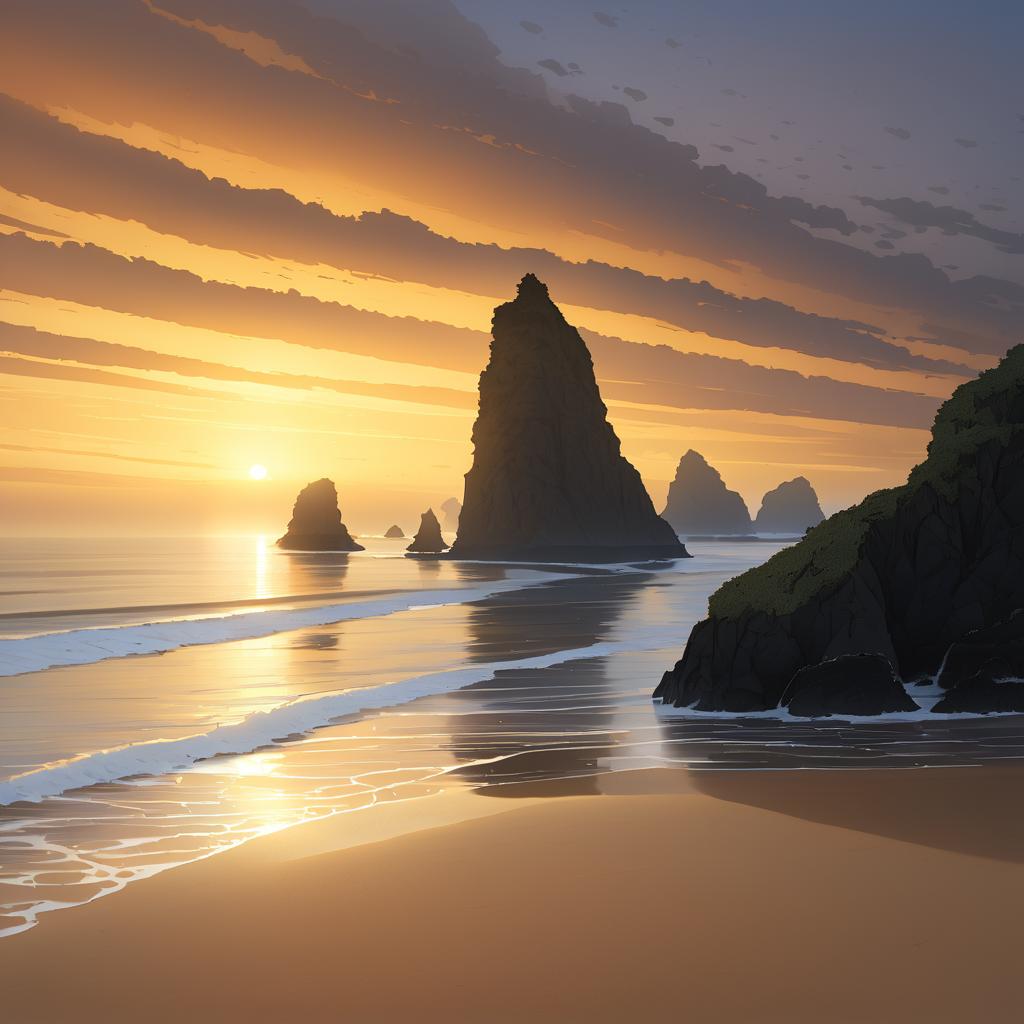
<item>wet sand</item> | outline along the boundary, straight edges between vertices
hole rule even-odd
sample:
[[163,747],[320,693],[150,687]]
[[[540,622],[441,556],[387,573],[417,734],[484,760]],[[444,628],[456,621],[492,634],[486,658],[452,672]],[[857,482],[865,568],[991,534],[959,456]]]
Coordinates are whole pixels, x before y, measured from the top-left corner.
[[1024,824],[1017,812],[1024,768],[1015,764],[915,771],[741,772],[637,771],[587,779],[586,794],[576,780],[502,786],[502,798],[460,791],[303,825],[134,885],[115,896],[57,914],[0,945],[0,986],[5,1019],[13,1022],[118,1021],[335,1021],[372,1022],[673,1021],[759,1024],[1008,1021],[1019,1018],[1019,928],[1024,912]]

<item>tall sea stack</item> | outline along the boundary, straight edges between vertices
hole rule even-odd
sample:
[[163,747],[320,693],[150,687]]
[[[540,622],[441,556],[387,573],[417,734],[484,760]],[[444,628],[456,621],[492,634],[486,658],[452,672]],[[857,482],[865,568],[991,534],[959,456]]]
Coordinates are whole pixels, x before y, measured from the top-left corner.
[[816,493],[808,480],[801,476],[781,484],[765,494],[754,524],[757,533],[774,534],[801,535],[808,529],[821,523],[824,518]]
[[620,453],[620,442],[610,424],[596,383],[591,356],[577,330],[567,323],[536,276],[528,273],[520,282],[516,299],[495,309],[489,363],[481,375],[479,413],[473,430],[474,462],[466,478],[465,496],[452,557],[530,561],[559,560],[612,562],[688,556],[671,527],[657,515],[637,470]]
[[710,466],[701,454],[690,449],[680,460],[675,477],[669,489],[666,507],[662,515],[681,536],[708,536],[749,535],[754,532],[747,506],[740,494],[727,488],[717,470]]
[[440,507],[443,519],[443,529],[453,532],[457,530],[462,506],[456,497],[453,496],[445,500]]
[[429,509],[422,514],[420,526],[411,544],[407,547],[407,551],[414,553],[438,553],[444,551],[448,546],[442,536],[440,525],[432,509]]
[[359,551],[365,549],[355,542],[342,522],[335,485],[330,479],[324,478],[307,485],[299,494],[294,505],[292,517],[285,534],[277,542],[278,546],[285,549],[312,551]]
[[830,517],[796,544],[722,586],[710,599],[708,618],[694,626],[681,660],[664,676],[654,695],[665,703],[707,710],[745,711],[798,705],[801,714],[862,714],[917,707],[900,684],[934,679],[948,692],[935,711],[1024,710],[1024,614],[1014,614],[1024,607],[1024,346],[1017,346],[994,368],[958,388],[937,414],[926,459],[912,471],[906,485],[872,494],[859,505]]

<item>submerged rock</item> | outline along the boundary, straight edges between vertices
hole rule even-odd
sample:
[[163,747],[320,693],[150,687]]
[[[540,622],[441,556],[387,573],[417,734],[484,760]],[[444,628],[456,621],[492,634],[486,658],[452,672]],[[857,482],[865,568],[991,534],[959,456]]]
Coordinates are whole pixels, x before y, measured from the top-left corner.
[[397,525],[393,525],[385,532],[384,537],[387,539],[403,539],[405,535],[402,529]]
[[590,355],[577,330],[567,323],[540,281],[528,273],[519,284],[517,299],[495,309],[489,362],[480,379],[480,408],[473,432],[474,460],[466,479],[465,497],[452,557],[529,561],[564,560],[609,562],[688,555],[670,526],[657,515],[637,470],[623,457],[598,389]]
[[335,484],[329,479],[323,478],[304,487],[297,497],[286,533],[277,542],[278,546],[285,549],[316,551],[356,551],[365,550],[351,536],[342,521]]
[[442,513],[443,523],[443,528],[448,531],[453,532],[457,531],[462,505],[455,496],[445,500],[440,507]]
[[420,526],[412,542],[408,547],[407,551],[417,553],[438,553],[447,549],[448,545],[443,539],[439,523],[432,509],[429,509],[422,514]]
[[980,672],[956,682],[962,707],[970,689],[975,710],[996,699],[984,670],[994,655],[1016,658],[1016,642],[998,631],[969,640],[971,630],[990,630],[1024,606],[1024,346],[1017,346],[993,369],[959,387],[938,412],[926,460],[913,470],[906,485],[874,493],[857,506],[830,517],[798,543],[724,585],[710,598],[708,618],[694,627],[681,660],[665,676],[654,694],[667,703],[709,710],[726,709],[740,702],[751,708],[775,708],[799,670],[848,654],[872,654],[885,658],[902,680],[912,682],[937,675],[951,644],[965,641],[949,658],[942,677],[952,684],[954,668],[966,651]]
[[799,669],[790,681],[780,701],[794,715],[806,717],[837,715],[873,715],[891,712],[918,710],[918,706],[907,694],[901,683],[897,680],[887,659],[877,654],[850,654]]
[[783,483],[766,493],[754,523],[754,528],[758,533],[794,535],[803,535],[806,531],[822,522],[824,518],[816,493],[808,480],[801,476]]
[[675,477],[669,487],[667,503],[662,515],[681,536],[702,536],[751,535],[753,527],[747,507],[741,495],[727,488],[719,473],[696,451],[690,450],[680,459]]

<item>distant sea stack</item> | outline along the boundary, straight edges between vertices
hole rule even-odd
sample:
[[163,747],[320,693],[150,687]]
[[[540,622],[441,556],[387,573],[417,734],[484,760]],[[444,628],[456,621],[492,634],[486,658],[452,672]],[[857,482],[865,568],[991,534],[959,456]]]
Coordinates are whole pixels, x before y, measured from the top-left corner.
[[588,350],[576,329],[569,325],[549,297],[547,288],[530,273],[520,282],[516,299],[495,309],[489,363],[481,375],[479,413],[473,430],[474,460],[466,479],[465,496],[452,557],[530,561],[557,560],[614,562],[641,559],[688,557],[671,527],[657,515],[637,470],[621,455],[619,441],[607,419]]
[[397,525],[393,525],[385,532],[384,537],[387,539],[403,539],[405,535],[402,529]]
[[795,535],[803,535],[807,529],[816,526],[825,519],[817,495],[809,481],[801,476],[783,483],[765,495],[754,523],[756,533]]
[[447,543],[443,540],[440,525],[432,509],[429,509],[422,514],[420,526],[412,542],[406,550],[415,553],[440,553],[448,548]]
[[365,549],[355,542],[342,522],[335,485],[330,479],[324,478],[309,484],[300,492],[294,505],[292,517],[286,533],[277,542],[278,546],[285,549],[312,551],[359,551]]
[[443,527],[446,531],[454,532],[458,530],[459,521],[462,505],[456,497],[451,497],[443,502],[440,507],[442,513]]
[[720,475],[697,451],[690,450],[680,459],[675,477],[669,489],[666,507],[662,515],[681,536],[707,536],[750,535],[754,532],[748,509],[743,499],[738,493],[727,488]]
[[1024,607],[1024,346],[1017,346],[994,368],[958,388],[937,414],[927,456],[901,487],[875,493],[855,507],[832,516],[796,544],[722,586],[710,599],[709,617],[694,627],[681,660],[664,676],[654,695],[666,703],[706,710],[753,711],[797,701],[803,713],[873,713],[916,706],[899,685],[934,678],[948,692],[935,711],[1024,710],[1024,614],[1014,614]]

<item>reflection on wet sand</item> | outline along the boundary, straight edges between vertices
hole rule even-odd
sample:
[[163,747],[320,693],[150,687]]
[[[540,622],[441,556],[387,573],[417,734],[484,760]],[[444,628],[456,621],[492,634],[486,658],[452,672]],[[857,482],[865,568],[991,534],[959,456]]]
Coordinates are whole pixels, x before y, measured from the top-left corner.
[[[469,686],[451,695],[448,702],[458,706],[449,719],[451,752],[465,764],[457,774],[487,795],[534,795],[523,784],[560,780],[559,793],[597,792],[595,778],[601,772],[600,759],[610,753],[615,743],[616,696],[605,658],[597,657],[542,669],[501,671],[491,680]],[[480,663],[588,647],[609,639],[615,625],[652,580],[650,573],[565,580],[472,605],[468,621],[471,658]],[[553,795],[555,790],[546,786],[542,792]]]

